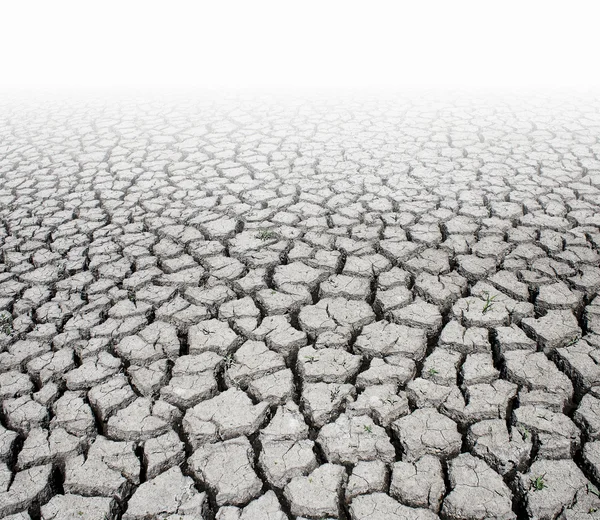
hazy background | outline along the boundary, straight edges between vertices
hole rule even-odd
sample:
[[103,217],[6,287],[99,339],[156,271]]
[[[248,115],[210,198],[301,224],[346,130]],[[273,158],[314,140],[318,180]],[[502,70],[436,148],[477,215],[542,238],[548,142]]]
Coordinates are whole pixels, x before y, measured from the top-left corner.
[[600,85],[600,8],[593,1],[416,1],[256,1],[236,2],[219,0],[192,2],[172,0],[159,3],[133,0],[107,1],[44,1],[7,0],[0,6],[0,88],[109,87],[226,87],[230,88],[383,87],[594,87]]

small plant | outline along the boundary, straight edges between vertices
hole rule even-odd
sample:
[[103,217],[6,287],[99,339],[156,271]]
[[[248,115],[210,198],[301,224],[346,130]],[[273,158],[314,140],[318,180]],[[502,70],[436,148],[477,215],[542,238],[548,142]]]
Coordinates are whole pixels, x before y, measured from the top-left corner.
[[599,498],[600,498],[600,492],[594,487],[593,487],[589,484],[587,484],[587,492],[592,494]]
[[313,363],[319,360],[317,359],[319,358],[315,358],[317,357],[310,355],[312,356],[305,356],[305,358],[307,361],[307,363]]
[[368,433],[373,433],[372,428],[372,426],[370,425],[364,425],[364,431]]
[[12,323],[12,319],[11,315],[6,312],[2,312],[0,315],[0,332],[7,336],[12,334],[13,330]]
[[578,343],[581,338],[581,336],[579,335],[575,335],[565,346],[565,347],[569,347],[574,345]]
[[540,491],[548,487],[544,481],[545,474],[543,474],[531,479],[530,480],[531,484],[531,488],[535,491]]
[[225,366],[228,370],[234,363],[234,359],[233,354],[230,353],[226,355],[225,360]]
[[482,314],[486,314],[488,311],[492,309],[496,295],[492,296],[487,292],[483,293],[486,295],[486,300],[484,306],[482,310]]
[[331,389],[330,390],[330,399],[332,402],[336,400],[338,398],[340,391],[340,387],[337,387],[337,386]]
[[199,331],[203,333],[201,334],[208,335],[214,334],[213,333],[213,331],[204,327],[199,328]]
[[264,241],[269,240],[276,237],[276,235],[273,231],[266,229],[262,229],[261,231],[260,229],[256,235],[256,239],[257,238]]
[[428,374],[431,376],[434,376],[439,373],[439,371],[433,367],[428,370]]
[[521,435],[523,440],[527,440],[530,436],[530,432],[529,432],[528,428],[524,427],[520,431]]
[[134,304],[136,303],[136,299],[135,292],[134,292],[130,290],[128,292],[128,300],[134,303]]

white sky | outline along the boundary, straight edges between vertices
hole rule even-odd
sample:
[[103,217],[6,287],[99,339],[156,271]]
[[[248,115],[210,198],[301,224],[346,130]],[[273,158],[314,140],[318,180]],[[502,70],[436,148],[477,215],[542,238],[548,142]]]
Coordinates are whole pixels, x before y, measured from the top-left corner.
[[595,0],[564,0],[560,2],[529,0],[361,1],[313,0],[241,1],[216,0],[189,2],[184,1],[90,0],[62,1],[4,0],[0,8],[0,87],[235,87],[435,87],[535,87],[600,86],[600,2]]

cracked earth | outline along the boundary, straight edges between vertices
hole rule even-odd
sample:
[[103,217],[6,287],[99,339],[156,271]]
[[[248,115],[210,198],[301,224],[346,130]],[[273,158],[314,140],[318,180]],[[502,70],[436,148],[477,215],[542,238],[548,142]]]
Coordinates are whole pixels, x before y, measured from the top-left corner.
[[3,100],[0,111],[0,517],[13,519],[172,520],[369,520],[600,519],[600,102],[583,96],[474,96],[402,98],[385,96],[193,98]]

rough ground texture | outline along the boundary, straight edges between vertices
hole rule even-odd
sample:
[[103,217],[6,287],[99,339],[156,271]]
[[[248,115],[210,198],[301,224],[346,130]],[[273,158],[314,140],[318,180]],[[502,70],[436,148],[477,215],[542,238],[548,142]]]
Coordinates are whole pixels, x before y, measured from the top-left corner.
[[68,99],[0,102],[0,517],[27,519],[223,520],[586,519],[600,518],[600,238],[600,103],[590,98],[537,96],[531,97],[396,98],[388,95],[297,99],[264,97],[132,100]]

